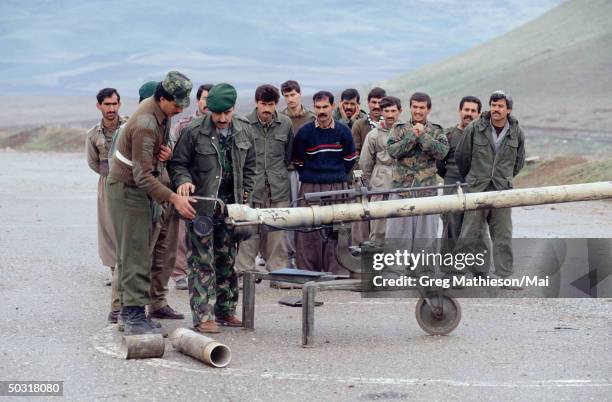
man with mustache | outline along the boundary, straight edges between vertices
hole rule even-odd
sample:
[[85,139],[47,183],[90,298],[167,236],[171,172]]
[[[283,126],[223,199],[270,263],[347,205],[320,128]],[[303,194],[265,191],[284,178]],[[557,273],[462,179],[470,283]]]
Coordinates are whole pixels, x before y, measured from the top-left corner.
[[105,185],[109,171],[109,153],[112,142],[120,127],[128,119],[119,115],[119,109],[121,105],[120,96],[115,88],[102,88],[96,96],[97,102],[96,106],[101,113],[102,120],[89,130],[87,134],[86,145],[87,162],[90,168],[99,175],[97,198],[98,232],[98,252],[103,264],[110,268],[112,286],[111,309],[107,319],[111,324],[116,322],[121,307],[114,283],[116,282],[116,244],[114,231],[107,204]]
[[[352,133],[357,153],[359,155],[366,136],[370,131],[378,127],[381,117],[380,103],[382,98],[386,96],[385,90],[379,87],[375,87],[367,94],[369,113],[367,116],[356,121],[352,128]],[[352,245],[358,245],[364,241],[368,240],[370,235],[370,221],[362,221],[360,222],[355,222],[351,225]]]
[[[363,147],[359,157],[359,166],[363,172],[363,177],[369,184],[373,190],[380,190],[392,188],[392,176],[393,158],[390,157],[387,151],[387,141],[390,130],[399,119],[402,109],[400,100],[395,97],[390,96],[382,98],[378,106],[382,111],[382,115],[383,119],[377,127],[373,129],[367,134],[363,143]],[[370,220],[371,228],[369,236],[369,240],[373,242],[380,243],[385,239],[386,219]],[[384,200],[383,195],[375,195],[371,197],[370,201],[380,201]]]
[[[296,136],[293,144],[292,161],[299,173],[301,184],[299,197],[303,197],[305,193],[346,189],[348,174],[351,170],[357,157],[351,131],[347,126],[333,119],[334,99],[333,95],[327,91],[319,91],[313,95],[314,108],[316,120],[301,127]],[[296,268],[317,271],[331,272],[335,274],[345,274],[349,272],[337,261],[336,254],[337,235],[326,229],[308,232],[298,232],[296,236]]]
[[233,229],[224,223],[224,212],[218,198],[225,204],[249,203],[256,179],[256,155],[252,128],[247,119],[234,115],[237,93],[234,87],[224,82],[213,86],[209,92],[207,101],[210,112],[194,120],[183,130],[175,148],[173,157],[169,164],[170,176],[178,194],[209,197],[215,200],[201,200],[195,206],[199,218],[209,217],[215,223],[211,232],[202,232],[193,220],[187,223],[187,240],[190,251],[188,259],[189,269],[188,284],[194,327],[197,332],[216,333],[220,331],[218,324],[235,327],[243,326],[236,314],[236,307],[239,296],[238,276],[235,269],[236,237]]
[[[293,138],[291,120],[287,116],[276,111],[276,107],[280,98],[280,94],[277,88],[271,85],[262,85],[257,88],[255,92],[256,107],[251,114],[246,116],[253,130],[257,160],[257,173],[252,198],[253,208],[289,208],[290,188],[288,167],[290,163],[290,156]],[[260,234],[256,234],[246,241],[240,242],[236,262],[236,269],[239,273],[256,268],[255,259],[258,251],[266,262],[264,267],[267,272],[289,267],[287,242],[284,231],[275,230],[271,231],[263,225],[260,230]]]
[[386,96],[386,91],[379,87],[375,87],[369,92],[367,96],[369,112],[367,116],[355,122],[352,128],[352,133],[357,153],[359,154],[364,143],[366,135],[375,128],[377,128],[382,119],[382,113],[380,105],[381,100]]
[[[523,168],[525,157],[525,143],[524,134],[517,120],[511,114],[514,100],[502,91],[496,91],[489,98],[490,111],[481,114],[480,118],[467,126],[455,152],[455,158],[460,174],[465,178],[468,185],[467,191],[472,193],[476,192],[506,190],[512,188],[512,180]],[[486,222],[493,244],[493,256],[496,275],[502,278],[509,278],[513,273],[512,229],[511,208],[500,208],[465,212],[459,240],[456,248],[462,252],[478,253],[483,251],[479,240],[483,238]],[[475,275],[485,276],[489,269],[487,265],[473,271]],[[520,288],[508,286],[509,290],[520,290]]]
[[341,94],[341,100],[339,106],[334,110],[333,117],[336,120],[344,124],[351,129],[357,120],[368,117],[367,116],[366,112],[360,109],[360,94],[355,88],[347,88]]
[[[480,114],[482,105],[479,98],[472,96],[466,96],[461,99],[459,106],[459,114],[460,120],[458,124],[445,130],[445,134],[449,143],[449,151],[445,159],[436,161],[438,175],[443,178],[445,185],[453,185],[459,182],[464,182],[465,178],[460,174],[455,159],[455,153],[457,146],[463,137],[464,130],[470,123],[478,118]],[[453,252],[455,246],[460,234],[464,216],[464,212],[448,212],[441,215],[443,226],[441,245],[441,252],[446,253]],[[465,273],[454,269],[455,267],[445,266],[440,267],[444,273],[455,275],[461,275]],[[443,191],[444,195],[456,194],[457,188],[445,188]],[[488,245],[483,237],[482,245],[483,249],[488,249]],[[487,250],[487,257],[490,255]]]
[[[449,143],[449,152],[445,158],[436,162],[438,175],[444,179],[444,185],[450,185],[465,181],[459,172],[455,159],[455,151],[460,141],[463,137],[463,133],[468,124],[477,119],[481,111],[481,101],[477,97],[471,96],[466,96],[461,99],[459,106],[459,112],[460,122],[456,125],[445,130],[445,134]],[[461,229],[463,218],[463,212],[450,212],[442,215],[443,227],[443,250],[452,250],[454,242],[458,239]],[[448,188],[443,190],[445,195],[457,193],[456,188]]]

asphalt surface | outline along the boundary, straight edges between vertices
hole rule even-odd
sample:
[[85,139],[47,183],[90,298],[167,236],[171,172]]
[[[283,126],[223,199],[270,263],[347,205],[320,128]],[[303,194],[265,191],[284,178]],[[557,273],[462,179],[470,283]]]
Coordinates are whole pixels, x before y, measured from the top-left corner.
[[[257,288],[255,330],[227,329],[214,337],[232,348],[232,361],[228,369],[214,369],[175,351],[168,342],[163,359],[123,360],[118,355],[120,339],[115,326],[105,324],[111,290],[103,284],[109,273],[98,260],[96,236],[96,179],[81,155],[0,152],[0,268],[1,332],[4,340],[0,344],[0,380],[63,380],[65,399],[194,400],[454,400],[467,399],[609,400],[612,390],[612,299],[501,299],[461,300],[463,318],[457,330],[445,337],[426,336],[414,318],[415,299],[364,299],[356,292],[323,292],[316,297],[325,303],[316,310],[316,348],[301,348],[301,310],[276,304],[283,295],[301,295],[300,291],[273,290],[262,283]],[[514,227],[518,237],[609,237],[612,233],[610,202],[591,202],[514,209]],[[170,304],[187,315],[184,321],[164,321],[165,328],[191,327],[187,292],[171,289]]]

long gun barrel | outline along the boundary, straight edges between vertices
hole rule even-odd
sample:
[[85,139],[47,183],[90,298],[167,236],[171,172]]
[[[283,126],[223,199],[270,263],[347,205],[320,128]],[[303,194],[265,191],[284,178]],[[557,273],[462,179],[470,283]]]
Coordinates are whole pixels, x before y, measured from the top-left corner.
[[612,198],[612,181],[581,184],[556,186],[475,193],[465,193],[459,189],[457,194],[450,195],[382,201],[325,205],[314,205],[305,207],[254,209],[245,205],[233,204],[228,206],[228,222],[238,226],[264,224],[287,229],[305,227],[313,227],[338,223],[375,219],[412,216],[495,208],[503,208],[582,201],[597,200]]

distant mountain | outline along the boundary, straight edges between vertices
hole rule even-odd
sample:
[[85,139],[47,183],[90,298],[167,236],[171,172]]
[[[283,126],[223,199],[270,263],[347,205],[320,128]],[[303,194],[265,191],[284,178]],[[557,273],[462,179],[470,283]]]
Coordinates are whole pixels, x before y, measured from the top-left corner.
[[[407,71],[458,53],[508,31],[540,15],[562,0],[460,1],[405,0],[400,2],[383,3],[367,0],[341,0],[324,2],[268,0],[264,2],[233,0],[229,9],[225,0],[184,0],[179,5],[165,1],[88,0],[32,1],[2,0],[0,6],[0,94],[11,96],[89,96],[104,87],[115,87],[124,95],[136,94],[140,85],[149,80],[160,80],[168,70],[176,69],[186,74],[196,85],[212,82],[230,82],[243,94],[252,94],[256,87],[264,83],[279,84],[288,79],[298,80],[305,92],[313,93],[320,89],[337,89],[390,78]],[[509,14],[514,18],[494,19]],[[466,29],[469,35],[460,35]]]
[[433,99],[432,121],[438,121],[446,126],[457,123],[456,112],[460,98],[465,95],[477,95],[487,104],[489,93],[499,89],[505,90],[513,96],[515,101],[514,115],[526,126],[583,131],[612,132],[612,0],[570,0],[549,11],[541,17],[497,38],[444,61],[432,64],[394,79],[379,83],[391,94],[398,95],[406,104],[411,92],[422,91],[429,93]]

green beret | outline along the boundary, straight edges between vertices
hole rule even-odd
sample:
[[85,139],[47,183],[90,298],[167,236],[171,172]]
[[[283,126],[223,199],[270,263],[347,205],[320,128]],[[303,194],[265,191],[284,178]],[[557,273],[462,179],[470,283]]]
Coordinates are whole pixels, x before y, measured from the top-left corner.
[[189,98],[192,85],[191,81],[183,74],[177,71],[170,71],[166,76],[162,82],[163,89],[169,94],[173,96],[176,103],[179,107],[186,108],[189,106],[190,102]]
[[158,82],[154,81],[149,81],[144,84],[140,87],[139,92],[140,101],[141,101],[154,95]]
[[209,92],[207,98],[207,106],[210,111],[217,113],[225,112],[234,106],[236,102],[237,97],[237,93],[235,88],[229,84],[225,83],[221,83],[213,86]]

